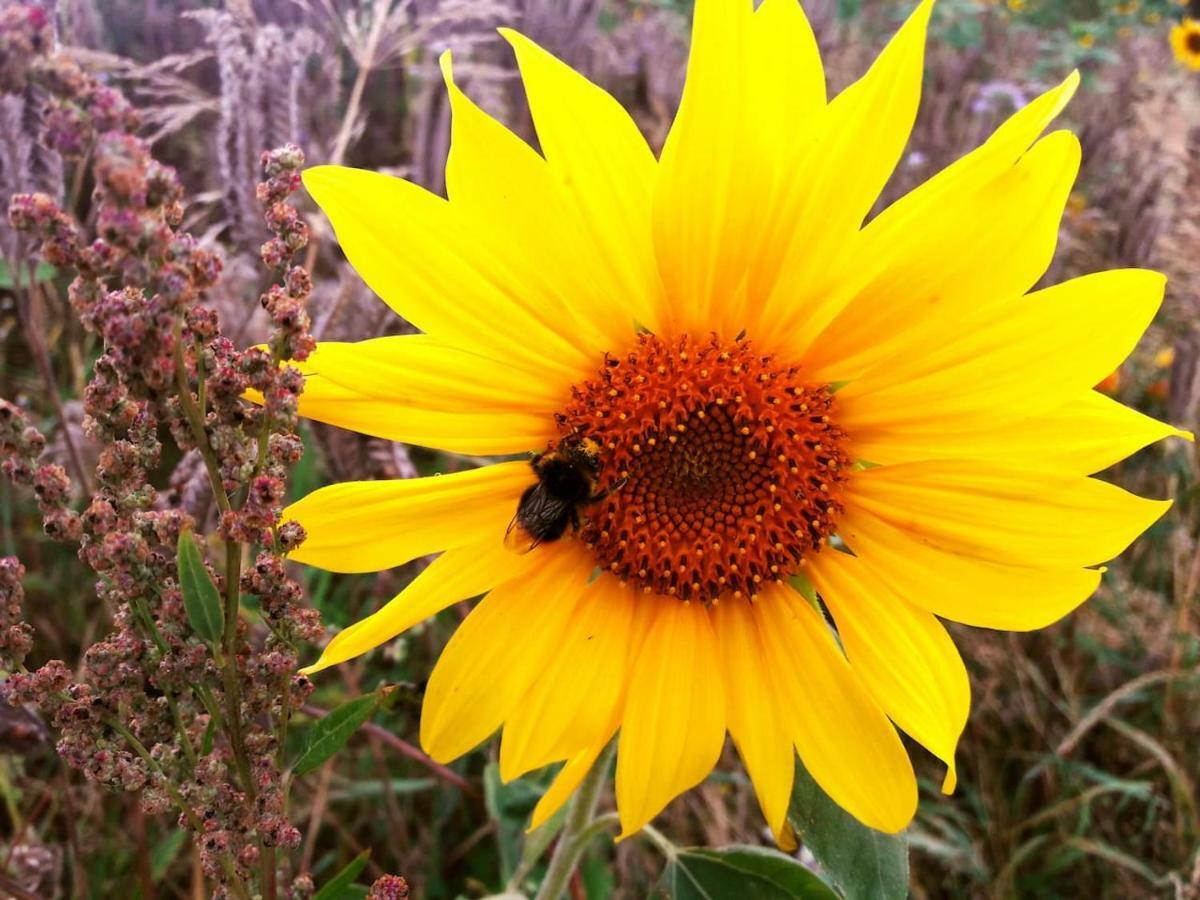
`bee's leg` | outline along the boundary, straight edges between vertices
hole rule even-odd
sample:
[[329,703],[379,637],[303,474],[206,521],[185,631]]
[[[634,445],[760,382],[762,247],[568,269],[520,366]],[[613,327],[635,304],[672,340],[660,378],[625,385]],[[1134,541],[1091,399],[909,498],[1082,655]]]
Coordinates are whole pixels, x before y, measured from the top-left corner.
[[628,476],[624,476],[602,491],[589,498],[589,502],[594,503],[599,502],[621,489],[628,482]]
[[569,519],[571,526],[573,532],[577,532],[582,526],[582,520],[578,508],[574,506],[572,506],[569,511]]

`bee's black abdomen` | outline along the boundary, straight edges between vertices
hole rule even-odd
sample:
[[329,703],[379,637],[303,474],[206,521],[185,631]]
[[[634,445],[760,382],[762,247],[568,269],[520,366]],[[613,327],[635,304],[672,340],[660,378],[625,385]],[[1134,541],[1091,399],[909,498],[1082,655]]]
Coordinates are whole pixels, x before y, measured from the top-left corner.
[[519,501],[514,522],[536,544],[558,540],[572,527],[578,527],[579,519],[578,506],[591,502],[595,498],[596,478],[598,465],[595,457],[578,446],[570,446],[553,451],[549,451],[534,458],[531,465],[539,480],[524,491]]

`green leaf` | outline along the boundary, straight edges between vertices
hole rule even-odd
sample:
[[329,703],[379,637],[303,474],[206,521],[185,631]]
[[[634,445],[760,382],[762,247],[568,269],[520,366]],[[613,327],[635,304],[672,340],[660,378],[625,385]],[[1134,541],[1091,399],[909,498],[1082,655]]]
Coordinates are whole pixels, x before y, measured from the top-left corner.
[[177,570],[186,613],[191,627],[206,642],[214,644],[220,641],[224,625],[224,615],[221,597],[204,563],[198,546],[190,530],[185,529],[180,532],[177,544]]
[[208,756],[212,751],[214,741],[216,720],[211,718],[208,723],[202,736],[200,752],[200,756]]
[[[44,262],[39,262],[34,271],[34,282],[43,282],[51,280],[57,275],[57,269]],[[0,289],[10,289],[14,287],[14,282],[11,274],[6,264],[0,260]],[[22,284],[27,283],[28,277],[27,273],[22,273],[21,278]]]
[[180,830],[172,830],[151,849],[150,859],[152,880],[156,883],[161,881],[166,875],[171,865],[186,842],[188,836],[187,832]]
[[596,855],[587,855],[580,864],[580,876],[588,900],[604,900],[613,896],[615,889],[615,880],[613,868],[606,859]]
[[344,703],[319,720],[309,729],[305,745],[293,767],[293,775],[303,775],[318,767],[344,746],[352,735],[372,716],[379,706],[381,694],[377,692]]
[[500,779],[498,763],[490,762],[485,769],[483,779],[485,803],[489,815],[496,824],[496,836],[500,857],[501,882],[506,883],[511,877],[521,856],[522,844],[525,839],[525,827],[533,810],[545,789],[535,778],[523,778],[505,784]]
[[368,848],[357,856],[332,878],[314,895],[313,900],[343,900],[352,896],[360,896],[361,892],[353,892],[353,882],[364,869],[372,851]]
[[904,837],[875,831],[859,822],[830,799],[819,787],[801,764],[797,763],[792,797],[788,817],[799,838],[817,860],[828,880],[849,900],[900,900],[908,896],[908,846]]
[[836,892],[794,858],[769,848],[749,846],[734,846],[713,850],[698,848],[683,849],[670,856],[659,885],[672,900],[718,900],[735,897],[739,900],[839,900]]

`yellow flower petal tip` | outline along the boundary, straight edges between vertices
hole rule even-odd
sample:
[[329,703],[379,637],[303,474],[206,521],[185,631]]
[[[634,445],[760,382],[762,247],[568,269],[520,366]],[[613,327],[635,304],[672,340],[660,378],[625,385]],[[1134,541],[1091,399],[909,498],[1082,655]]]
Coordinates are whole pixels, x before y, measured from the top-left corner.
[[774,835],[775,840],[777,845],[781,851],[790,854],[795,852],[799,846],[799,841],[794,829],[789,822],[784,822],[783,826]]
[[951,795],[955,792],[957,785],[957,773],[953,764],[949,766],[941,787],[941,792],[945,795]]
[[[373,572],[436,557],[397,597],[333,638],[306,675],[369,652],[455,603],[483,597],[455,631],[428,680],[419,742],[436,761],[450,762],[500,731],[504,780],[566,760],[529,821],[534,831],[564,806],[615,734],[620,734],[615,788],[623,841],[710,774],[730,736],[780,848],[796,843],[786,818],[796,753],[820,788],[865,825],[894,834],[909,825],[919,794],[901,730],[948,765],[943,790],[955,790],[954,754],[971,706],[965,665],[940,620],[1018,631],[1043,627],[1074,610],[1095,591],[1105,567],[1171,506],[1137,497],[1092,475],[1168,435],[1195,439],[1093,390],[1135,347],[1163,299],[1163,275],[1130,269],[1089,275],[1031,293],[1051,264],[1080,158],[1077,138],[1065,131],[1043,134],[1080,85],[1078,70],[1011,117],[982,145],[872,217],[917,118],[931,0],[922,0],[861,79],[830,100],[811,26],[788,0],[699,0],[682,103],[659,160],[618,101],[514,30],[499,29],[518,57],[539,151],[474,105],[454,83],[451,53],[439,57],[453,116],[446,200],[404,180],[349,168],[317,165],[301,175],[357,272],[420,333],[319,346],[307,363],[300,415],[340,427],[451,453],[458,460],[521,454],[523,458],[432,477],[331,485],[285,509],[308,534],[291,558],[336,572]],[[809,600],[788,586],[804,566]],[[817,595],[836,623],[837,639],[814,604]]]
[[330,165],[318,165],[305,168],[301,173],[301,181],[305,188],[320,203],[319,195],[325,190],[337,188],[339,171],[342,167]]
[[440,71],[446,84],[452,88],[454,87],[453,72],[452,51],[448,49],[442,52],[438,57],[438,63]]

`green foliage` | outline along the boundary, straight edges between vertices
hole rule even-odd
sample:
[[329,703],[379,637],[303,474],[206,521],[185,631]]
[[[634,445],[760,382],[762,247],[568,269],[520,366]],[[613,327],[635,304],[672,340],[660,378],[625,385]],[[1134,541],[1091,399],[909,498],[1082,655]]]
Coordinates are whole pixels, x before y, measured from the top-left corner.
[[152,879],[156,882],[162,879],[187,842],[188,836],[182,829],[169,832],[153,846],[150,857]]
[[717,900],[736,896],[742,900],[837,900],[838,895],[818,877],[795,859],[772,849],[750,846],[734,846],[714,850],[691,848],[680,850],[669,858],[659,886],[672,900]]
[[204,563],[195,539],[190,530],[185,529],[180,532],[177,544],[177,568],[183,600],[189,623],[201,638],[211,644],[216,644],[221,640],[224,624],[224,615],[221,596]]
[[[38,262],[34,270],[34,281],[38,283],[50,281],[57,275],[57,269],[47,263]],[[11,289],[15,286],[13,276],[8,266],[4,261],[0,259],[0,289]],[[27,281],[28,275],[23,273],[20,280]]]
[[498,763],[491,762],[484,771],[484,794],[488,812],[497,827],[497,840],[500,857],[501,881],[506,882],[511,878],[521,856],[525,830],[532,812],[545,789],[533,779],[524,778],[505,784],[500,779]]
[[321,888],[314,896],[312,900],[349,900],[363,896],[365,891],[353,883],[366,866],[372,851],[368,849],[363,851],[327,882]]
[[356,698],[341,705],[319,720],[310,728],[305,745],[292,767],[293,776],[301,776],[318,767],[344,746],[350,738],[379,708],[390,689],[384,688],[371,694]]
[[836,804],[822,790],[798,761],[788,818],[799,838],[820,864],[828,878],[847,900],[901,900],[908,895],[908,848],[903,836],[887,835],[864,826]]

